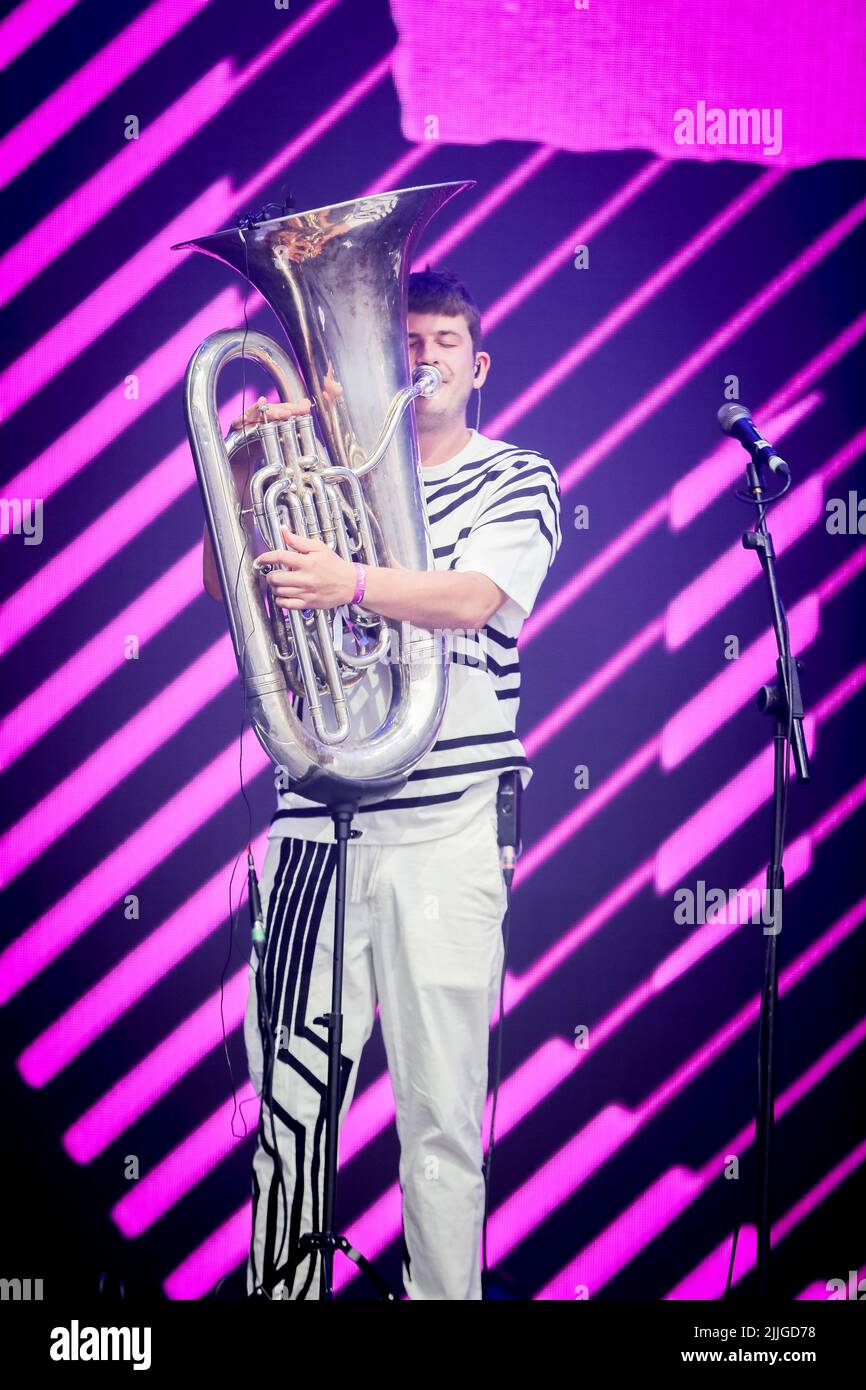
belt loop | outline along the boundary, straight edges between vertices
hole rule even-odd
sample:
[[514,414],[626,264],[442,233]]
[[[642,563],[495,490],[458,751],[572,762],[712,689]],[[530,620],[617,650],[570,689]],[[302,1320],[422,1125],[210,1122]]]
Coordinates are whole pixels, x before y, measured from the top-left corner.
[[372,850],[372,860],[367,885],[367,896],[371,898],[376,884],[383,850],[383,846],[378,845],[368,847]]

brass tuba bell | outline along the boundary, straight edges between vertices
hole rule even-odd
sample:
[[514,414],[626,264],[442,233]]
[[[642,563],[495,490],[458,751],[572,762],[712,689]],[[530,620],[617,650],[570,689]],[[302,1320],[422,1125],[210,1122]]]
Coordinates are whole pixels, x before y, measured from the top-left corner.
[[[264,549],[285,548],[279,525],[320,540],[349,560],[420,571],[434,567],[415,426],[406,408],[417,395],[434,395],[442,381],[434,367],[420,367],[410,382],[406,321],[408,268],[413,244],[437,209],[472,182],[457,182],[389,192],[258,222],[177,244],[173,249],[194,248],[233,267],[261,293],[285,329],[291,356],[273,339],[257,331],[227,330],[209,335],[190,359],[185,380],[185,410],[188,433],[251,725],[272,762],[287,771],[293,791],[316,802],[363,804],[398,792],[437,736],[445,712],[450,668],[449,652],[429,634],[414,628],[409,643],[393,622],[349,604],[348,622],[336,621],[338,610],[282,611],[253,562]],[[225,364],[244,355],[268,371],[283,402],[306,396],[315,403],[312,415],[231,432],[224,441],[216,409],[216,387]],[[390,676],[389,709],[373,735],[353,731],[347,692],[384,666]],[[234,483],[231,461],[249,449],[251,508],[242,508]],[[303,697],[312,726],[307,729],[294,707],[294,697]]]

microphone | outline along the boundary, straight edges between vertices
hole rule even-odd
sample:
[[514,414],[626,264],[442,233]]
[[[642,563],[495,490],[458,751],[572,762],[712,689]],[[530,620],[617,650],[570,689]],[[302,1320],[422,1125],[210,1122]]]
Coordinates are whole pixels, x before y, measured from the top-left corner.
[[790,479],[790,469],[786,462],[776,454],[772,447],[757,429],[748,409],[739,404],[729,403],[719,409],[717,416],[722,431],[727,435],[737,439],[750,455],[755,464],[766,463],[773,473],[778,473]]
[[260,893],[251,849],[248,848],[248,902],[252,923],[252,943],[256,953],[260,960],[264,957],[266,937]]

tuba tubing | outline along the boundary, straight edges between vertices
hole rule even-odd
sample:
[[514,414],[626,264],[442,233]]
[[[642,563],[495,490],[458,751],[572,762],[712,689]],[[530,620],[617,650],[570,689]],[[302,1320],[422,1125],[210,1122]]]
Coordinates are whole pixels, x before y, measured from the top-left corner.
[[[188,433],[248,713],[253,729],[272,762],[285,769],[297,794],[328,805],[344,801],[358,805],[393,794],[405,785],[410,771],[434,740],[444,716],[449,674],[447,652],[438,651],[432,633],[428,642],[414,640],[388,665],[392,675],[390,709],[378,732],[354,745],[340,746],[351,730],[331,640],[332,614],[317,609],[315,619],[337,720],[334,739],[318,737],[300,721],[293,706],[264,594],[264,582],[254,567],[258,542],[255,509],[242,511],[232,472],[232,462],[242,448],[250,446],[250,431],[233,431],[223,440],[216,410],[217,383],[226,364],[242,355],[255,361],[273,378],[281,401],[296,400],[307,393],[292,360],[274,340],[259,332],[224,331],[211,334],[193,355],[186,372],[185,399]],[[301,612],[289,609],[289,620],[312,719],[320,710],[315,673]],[[418,394],[434,394],[439,374],[429,367],[392,407],[371,462],[383,456],[404,407]],[[262,533],[270,548],[280,548],[277,495],[290,485],[276,461],[254,472],[277,474],[265,493],[260,513],[270,524]],[[323,484],[341,476],[361,499],[355,471],[329,465],[320,472]],[[288,493],[293,529],[300,534],[311,534],[297,493]],[[383,623],[384,630],[371,657],[360,657],[361,670],[373,664],[376,653],[390,647],[393,624]],[[368,546],[374,542],[364,510],[360,524]],[[261,434],[277,428],[269,424]]]
[[[434,568],[415,428],[405,413],[417,395],[433,396],[442,384],[436,368],[421,367],[407,386],[406,279],[413,245],[433,214],[472,182],[455,182],[367,195],[353,201],[265,220],[242,218],[235,228],[176,244],[173,249],[195,249],[235,270],[263,296],[286,333],[289,352],[260,331],[226,330],[207,337],[189,361],[183,390],[187,428],[247,710],[256,736],[272,762],[288,773],[292,790],[326,807],[365,805],[395,794],[433,744],[444,719],[450,676],[450,653],[437,634],[349,605],[348,637],[336,610],[281,611],[254,562],[263,548],[281,548],[280,523],[289,518],[294,531],[320,540],[348,559],[410,571]],[[318,430],[310,416],[233,432],[223,439],[217,411],[217,387],[224,368],[238,357],[250,358],[272,378],[282,402],[311,398]],[[389,704],[375,732],[353,729],[348,691],[371,680],[387,660]],[[251,450],[250,508],[238,497],[231,465],[241,450]],[[296,696],[304,698],[309,728],[295,712]]]

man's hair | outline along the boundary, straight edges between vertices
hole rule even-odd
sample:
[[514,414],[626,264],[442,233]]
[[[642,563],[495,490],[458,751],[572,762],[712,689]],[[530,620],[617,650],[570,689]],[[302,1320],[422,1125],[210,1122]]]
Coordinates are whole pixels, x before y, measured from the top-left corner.
[[481,344],[481,322],[479,309],[474,299],[464,284],[450,270],[435,271],[428,266],[424,271],[410,273],[408,280],[408,308],[410,312],[425,313],[438,313],[449,316],[463,315],[467,322],[471,338],[473,352],[477,352]]

